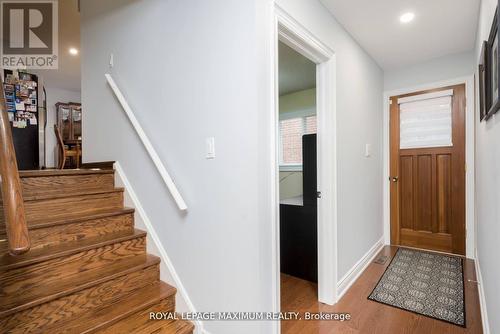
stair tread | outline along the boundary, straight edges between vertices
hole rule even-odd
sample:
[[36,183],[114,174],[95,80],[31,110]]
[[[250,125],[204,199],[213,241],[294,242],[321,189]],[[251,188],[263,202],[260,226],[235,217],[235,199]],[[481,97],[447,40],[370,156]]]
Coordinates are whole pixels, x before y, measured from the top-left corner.
[[63,218],[45,218],[33,220],[28,222],[28,228],[29,230],[48,227],[58,225],[68,224],[90,220],[103,218],[125,214],[134,213],[135,209],[126,207],[118,209],[103,209],[105,210],[97,209],[93,212],[81,213],[69,214]]
[[153,333],[157,334],[162,333],[168,334],[172,333],[179,334],[186,334],[191,333],[194,329],[194,325],[190,322],[182,320],[177,320],[170,323],[171,324],[166,324],[162,326],[160,331],[156,331]]
[[128,317],[129,316],[144,309],[152,306],[164,299],[174,297],[176,292],[175,288],[161,281],[147,286],[136,291],[124,298],[122,298],[113,303],[87,313],[75,318],[54,325],[44,330],[44,332],[56,333],[90,333],[102,329]]
[[71,169],[59,170],[53,169],[39,170],[35,170],[19,171],[20,178],[33,177],[41,177],[54,176],[77,175],[102,174],[113,174],[115,170],[111,169],[101,169],[95,168],[97,169]]
[[[112,189],[90,189],[81,191],[73,192],[46,192],[42,194],[23,195],[23,199],[26,203],[26,201],[34,201],[54,199],[72,197],[87,196],[92,195],[112,193],[120,192],[124,192],[124,188],[116,187]],[[0,203],[2,202],[0,199]]]
[[182,320],[177,320],[170,323],[171,324],[166,324],[159,329],[159,330],[152,332],[141,332],[141,333],[168,334],[174,333],[177,334],[188,334],[192,333],[194,329],[194,325],[190,322],[189,322]]
[[136,334],[186,334],[191,333],[194,329],[194,325],[190,322],[183,320],[149,320],[149,318],[145,319],[144,315],[139,312],[131,316],[121,320],[115,324],[98,333],[102,334],[123,333],[122,329],[126,328],[128,332]]
[[54,246],[37,249],[28,252],[22,255],[14,256],[6,253],[0,256],[0,272],[3,270],[7,270],[45,261],[63,256],[66,256],[90,249],[102,247],[103,246],[146,236],[146,232],[136,229],[135,228],[134,233],[110,233],[110,234],[94,238],[88,238],[76,241],[69,242]]
[[144,268],[160,263],[160,259],[156,256],[152,255],[143,255],[121,260],[102,267],[95,268],[82,272],[75,276],[67,277],[63,277],[59,282],[46,285],[39,285],[35,287],[26,289],[23,294],[13,294],[5,296],[0,300],[0,317],[24,310],[79,291],[96,285],[132,272],[138,271]]
[[[70,214],[62,218],[57,217],[55,218],[44,218],[28,221],[28,230],[32,230],[54,226],[61,225],[76,223],[92,220],[133,213],[135,212],[135,208],[123,207],[125,208],[113,209],[97,209],[91,212]],[[5,226],[0,225],[0,235],[5,234]]]

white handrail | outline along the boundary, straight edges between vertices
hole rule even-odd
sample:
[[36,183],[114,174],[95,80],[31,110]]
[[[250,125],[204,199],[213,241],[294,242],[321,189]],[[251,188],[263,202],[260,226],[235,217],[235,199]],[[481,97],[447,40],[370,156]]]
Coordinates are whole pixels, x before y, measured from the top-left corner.
[[108,83],[112,89],[137,133],[155,165],[163,180],[170,192],[180,210],[187,210],[187,206],[177,188],[158,155],[144,131],[135,116],[132,110],[110,74],[105,74]]

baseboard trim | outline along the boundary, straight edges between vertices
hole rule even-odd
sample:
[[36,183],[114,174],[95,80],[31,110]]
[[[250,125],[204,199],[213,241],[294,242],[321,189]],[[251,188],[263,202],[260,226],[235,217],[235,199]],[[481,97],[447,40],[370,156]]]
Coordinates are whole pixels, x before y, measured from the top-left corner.
[[490,331],[488,318],[487,307],[483,283],[482,274],[480,269],[479,258],[476,250],[475,258],[474,263],[475,263],[476,277],[478,284],[478,289],[480,304],[481,317],[482,321],[483,333],[486,334],[490,334]]
[[377,241],[359,261],[341,278],[337,284],[338,297],[337,300],[340,300],[342,297],[367,267],[374,259],[376,256],[384,246],[384,236],[381,239]]
[[[169,274],[173,281],[173,285],[176,287],[178,295],[182,298],[189,311],[195,313],[196,309],[191,301],[187,292],[171,261],[168,256],[166,251],[161,242],[151,222],[144,209],[119,162],[118,161],[114,163],[114,167],[116,174],[117,181],[121,183],[119,184],[125,188],[125,197],[129,197],[131,203],[127,203],[127,205],[133,207],[147,231],[147,241],[148,243],[152,241],[160,254],[154,254],[159,256],[169,272]],[[204,329],[203,323],[199,321],[195,321],[195,333],[202,334],[208,334]]]

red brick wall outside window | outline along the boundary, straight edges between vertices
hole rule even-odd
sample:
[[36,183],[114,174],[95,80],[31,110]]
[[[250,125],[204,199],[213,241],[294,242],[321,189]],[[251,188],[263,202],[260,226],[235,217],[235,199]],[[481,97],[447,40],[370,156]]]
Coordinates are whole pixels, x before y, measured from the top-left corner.
[[302,165],[302,136],[305,134],[312,134],[317,132],[317,122],[315,114],[314,116],[310,116],[280,120],[280,165]]

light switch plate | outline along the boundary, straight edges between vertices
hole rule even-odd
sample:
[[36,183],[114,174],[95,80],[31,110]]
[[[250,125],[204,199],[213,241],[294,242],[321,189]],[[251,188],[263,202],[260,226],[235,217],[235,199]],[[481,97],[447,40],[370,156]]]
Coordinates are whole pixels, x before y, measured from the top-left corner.
[[371,144],[366,144],[365,147],[365,157],[369,157],[371,156],[372,146]]
[[215,138],[213,137],[209,137],[207,138],[206,139],[206,159],[214,159],[215,157]]

